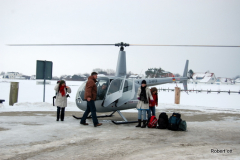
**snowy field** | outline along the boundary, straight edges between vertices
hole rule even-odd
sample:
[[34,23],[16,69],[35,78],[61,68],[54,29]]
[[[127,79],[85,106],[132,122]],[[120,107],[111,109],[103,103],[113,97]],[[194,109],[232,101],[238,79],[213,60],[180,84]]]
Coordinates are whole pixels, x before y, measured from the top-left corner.
[[[188,127],[187,132],[176,132],[167,130],[135,128],[136,124],[116,125],[111,122],[111,120],[122,120],[120,116],[116,113],[113,117],[107,118],[99,118],[99,122],[104,124],[99,127],[93,127],[92,120],[87,120],[90,126],[84,126],[79,124],[79,120],[74,119],[72,115],[80,116],[84,113],[78,109],[75,104],[75,96],[78,89],[82,82],[70,81],[66,84],[72,88],[71,98],[68,99],[68,105],[64,122],[56,122],[56,107],[52,106],[52,97],[55,95],[54,88],[56,81],[51,81],[51,85],[46,85],[46,102],[43,103],[43,85],[36,85],[36,81],[18,80],[19,84],[19,93],[18,102],[12,106],[8,106],[9,100],[10,82],[14,80],[6,80],[0,79],[0,99],[7,100],[0,107],[0,159],[14,159],[44,160],[48,159],[53,160],[79,159],[90,160],[105,160],[109,159],[114,160],[137,160],[142,159],[146,160],[173,159],[179,160],[188,159],[209,159],[236,160],[240,159],[240,95],[235,93],[230,95],[227,93],[191,93],[187,94],[181,91],[181,96],[180,105],[174,104],[174,92],[159,92],[159,105],[157,108],[157,116],[164,110],[169,116],[174,112],[178,112],[182,114],[182,119],[186,120]],[[240,91],[240,86],[234,85],[188,85],[189,89],[227,90],[236,91]],[[137,116],[136,109],[133,109],[124,111],[124,116],[131,121],[136,120]],[[157,88],[173,89],[177,84],[166,84],[157,86]],[[105,113],[98,113],[99,116]],[[182,84],[177,85],[182,88]]]
[[[0,99],[5,99],[4,105],[0,108],[0,112],[9,111],[55,111],[55,107],[52,106],[52,98],[55,93],[54,88],[57,82],[52,80],[50,85],[46,85],[45,99],[45,103],[43,103],[43,85],[37,85],[35,80],[6,80],[0,79]],[[180,105],[174,105],[174,92],[170,91],[159,91],[159,106],[157,109],[161,110],[174,109],[184,109],[199,110],[211,112],[240,112],[240,95],[236,93],[229,94],[227,93],[221,93],[219,94],[215,93],[211,93],[207,94],[206,92],[198,93],[194,92],[189,92],[189,94],[182,92],[181,93]],[[193,90],[206,90],[219,91],[217,90],[226,91],[240,91],[240,85],[211,85],[197,84],[199,85],[192,84],[188,84],[188,88]],[[75,104],[75,99],[76,93],[79,87],[83,82],[81,81],[68,81],[67,84],[72,90],[71,96],[68,100],[68,104],[67,111],[79,111]],[[18,103],[13,106],[8,106],[9,102],[10,82],[19,82],[19,90]],[[164,84],[155,86],[160,89],[174,89],[176,86],[176,84]],[[127,110],[127,112],[137,112],[134,108],[133,110]],[[182,83],[177,85],[182,88]]]

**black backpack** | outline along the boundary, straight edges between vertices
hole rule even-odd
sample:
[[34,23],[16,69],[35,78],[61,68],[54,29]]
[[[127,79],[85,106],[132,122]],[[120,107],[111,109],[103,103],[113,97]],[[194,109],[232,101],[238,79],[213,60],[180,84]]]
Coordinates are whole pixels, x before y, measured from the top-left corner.
[[158,123],[158,127],[156,128],[161,129],[166,129],[168,126],[168,115],[164,112],[162,112],[159,116]]
[[181,119],[181,114],[177,113],[173,113],[171,117],[169,119],[168,129],[170,130],[177,131],[179,128],[179,124],[180,124],[182,120]]

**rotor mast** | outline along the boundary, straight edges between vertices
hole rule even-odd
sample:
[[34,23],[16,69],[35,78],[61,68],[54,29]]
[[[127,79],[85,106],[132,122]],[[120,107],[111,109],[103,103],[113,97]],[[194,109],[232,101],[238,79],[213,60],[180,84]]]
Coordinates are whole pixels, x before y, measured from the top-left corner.
[[122,43],[116,43],[115,46],[120,47],[120,51],[124,51],[124,47],[130,46],[129,45],[129,44],[121,42]]
[[122,43],[117,43],[114,45],[120,47],[120,51],[119,52],[117,65],[116,70],[115,76],[120,77],[122,77],[126,75],[127,74],[126,67],[126,52],[124,51],[124,47],[130,46],[129,45],[129,44],[121,42]]

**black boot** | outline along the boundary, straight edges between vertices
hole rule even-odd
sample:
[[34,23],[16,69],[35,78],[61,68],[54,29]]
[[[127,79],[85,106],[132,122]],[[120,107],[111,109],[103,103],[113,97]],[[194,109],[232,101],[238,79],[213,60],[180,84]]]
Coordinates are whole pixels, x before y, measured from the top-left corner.
[[147,123],[146,125],[147,120],[143,120],[143,124],[141,128],[146,128],[146,127]]
[[61,121],[64,121],[65,108],[61,108]]
[[57,117],[56,121],[59,121],[60,113],[60,107],[57,107]]
[[149,120],[149,118],[146,122],[146,126],[148,126]]
[[138,125],[135,127],[141,127],[141,119],[138,119]]

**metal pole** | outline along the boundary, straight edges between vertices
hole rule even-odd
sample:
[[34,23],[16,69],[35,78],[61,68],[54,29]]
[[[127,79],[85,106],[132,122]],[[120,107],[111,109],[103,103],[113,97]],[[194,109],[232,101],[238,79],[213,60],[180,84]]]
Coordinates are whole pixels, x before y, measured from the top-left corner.
[[45,86],[46,72],[46,61],[45,59],[44,66],[44,89],[43,98],[43,102],[45,102]]
[[11,82],[10,91],[9,101],[9,105],[12,106],[14,105],[14,103],[18,102],[18,94],[19,86],[19,82]]

